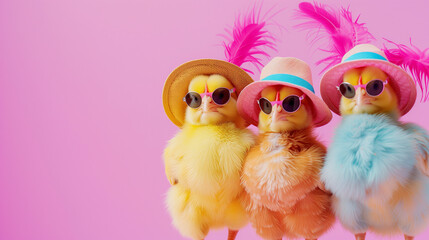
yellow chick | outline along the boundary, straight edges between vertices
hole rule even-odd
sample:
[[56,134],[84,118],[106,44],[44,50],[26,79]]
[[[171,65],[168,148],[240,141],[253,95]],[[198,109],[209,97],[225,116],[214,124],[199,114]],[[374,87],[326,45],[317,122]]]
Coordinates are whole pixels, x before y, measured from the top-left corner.
[[[201,107],[195,108],[188,107],[186,110],[186,121],[195,125],[200,125],[219,124],[227,122],[233,122],[240,127],[245,127],[247,123],[244,120],[238,113],[236,109],[236,103],[237,95],[234,91],[231,95],[232,97],[226,105],[218,105],[213,102],[212,97],[203,97]],[[203,75],[196,76],[191,82],[188,88],[190,92],[204,93],[205,91],[212,92],[219,88],[234,89],[233,85],[224,77],[218,74],[214,74],[209,76]]]
[[[237,102],[237,95],[234,91],[234,86],[222,75],[215,74],[211,75],[199,75],[193,78],[188,87],[188,91],[202,95],[201,99],[197,97],[189,100],[191,105],[186,108],[185,122],[181,130],[174,138],[169,141],[164,153],[166,175],[172,185],[168,193],[167,200],[168,209],[173,219],[173,223],[184,236],[194,239],[204,239],[211,228],[228,227],[229,231],[228,239],[234,239],[239,229],[246,225],[247,221],[246,213],[242,203],[242,196],[243,190],[240,184],[240,175],[245,156],[250,147],[254,144],[254,137],[250,130],[245,129],[246,123],[237,112],[236,106]],[[230,97],[227,101],[227,93],[214,95],[215,91],[220,88],[230,89]],[[224,99],[225,104],[219,104],[214,101],[215,97],[218,103]]]

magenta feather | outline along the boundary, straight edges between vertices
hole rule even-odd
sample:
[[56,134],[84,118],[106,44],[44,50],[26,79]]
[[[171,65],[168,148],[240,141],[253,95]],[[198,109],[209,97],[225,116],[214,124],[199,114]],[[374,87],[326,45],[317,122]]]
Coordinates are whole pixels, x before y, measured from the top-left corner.
[[299,4],[299,9],[296,16],[301,19],[306,19],[307,21],[296,26],[315,35],[313,42],[322,38],[329,38],[330,46],[326,49],[321,50],[327,52],[331,55],[318,61],[317,64],[325,63],[328,65],[321,71],[323,71],[341,62],[342,57],[351,49],[358,44],[368,43],[374,38],[368,31],[364,23],[358,23],[359,16],[354,20],[349,9],[342,8],[336,11],[325,5],[315,3],[303,2]]
[[231,34],[231,31],[226,30],[229,36],[223,36],[227,39],[223,43],[225,50],[225,56],[227,61],[243,68],[244,70],[253,74],[253,72],[241,66],[245,63],[251,63],[259,70],[262,65],[260,56],[270,57],[263,47],[275,50],[275,45],[274,43],[275,39],[270,32],[266,30],[266,20],[260,20],[260,8],[257,12],[255,7],[246,15],[242,19],[240,15],[237,16]]
[[389,48],[384,47],[383,51],[390,62],[400,66],[404,69],[409,71],[413,77],[415,82],[418,84],[422,93],[421,101],[427,101],[429,97],[429,49],[420,50],[416,47],[410,42],[411,47],[402,44],[398,44],[391,41],[387,40],[390,44],[391,43],[397,47],[388,49]]

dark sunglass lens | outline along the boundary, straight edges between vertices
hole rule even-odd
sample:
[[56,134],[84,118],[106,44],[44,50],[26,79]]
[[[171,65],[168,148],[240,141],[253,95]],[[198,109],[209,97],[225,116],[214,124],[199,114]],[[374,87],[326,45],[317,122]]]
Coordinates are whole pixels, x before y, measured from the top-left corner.
[[354,97],[355,95],[355,90],[353,86],[351,84],[347,83],[341,83],[339,89],[341,94],[345,97],[350,99]]
[[212,97],[213,100],[216,104],[221,105],[225,104],[229,101],[230,97],[230,93],[228,89],[224,88],[218,88],[213,92]]
[[288,112],[293,112],[297,111],[300,106],[300,100],[298,96],[289,96],[283,100],[282,105],[285,111]]
[[373,96],[377,96],[381,94],[383,90],[384,86],[383,82],[380,80],[373,80],[369,82],[366,87],[366,92],[367,90],[368,95]]
[[272,106],[270,102],[266,99],[265,98],[261,98],[260,100],[259,98],[259,106],[261,110],[262,111],[266,114],[270,114],[272,110]]
[[186,102],[189,107],[194,108],[198,108],[201,104],[201,98],[200,94],[194,92],[190,92],[186,94],[185,99]]

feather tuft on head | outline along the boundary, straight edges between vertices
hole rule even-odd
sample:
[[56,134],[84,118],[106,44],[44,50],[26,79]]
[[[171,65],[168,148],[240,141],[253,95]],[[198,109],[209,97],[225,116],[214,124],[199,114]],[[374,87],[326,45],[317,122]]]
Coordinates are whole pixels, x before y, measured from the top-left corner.
[[429,48],[421,50],[412,44],[410,38],[410,47],[402,44],[398,44],[388,40],[387,41],[395,46],[395,48],[387,48],[386,46],[382,49],[386,55],[389,61],[395,64],[401,66],[405,70],[409,71],[413,77],[414,81],[418,84],[422,94],[421,101],[427,101],[429,97]]
[[297,19],[306,19],[306,22],[297,25],[298,28],[309,31],[309,36],[314,35],[313,43],[317,40],[323,39],[328,39],[330,45],[328,49],[320,49],[330,54],[331,55],[318,61],[317,64],[326,63],[326,67],[321,71],[323,71],[341,62],[342,57],[351,49],[356,45],[371,42],[374,38],[368,31],[364,23],[358,23],[359,16],[355,19],[353,19],[351,11],[348,9],[342,8],[339,10],[335,10],[326,5],[321,4],[314,2],[314,4],[307,2],[303,2],[299,4],[299,9],[297,12]]
[[246,71],[253,74],[253,72],[241,66],[245,63],[251,63],[259,70],[262,65],[260,56],[270,57],[262,48],[265,47],[276,51],[274,43],[275,39],[271,33],[266,30],[267,22],[272,16],[268,18],[260,17],[261,9],[255,6],[249,13],[241,17],[241,15],[237,15],[232,31],[226,29],[227,35],[223,35],[226,39],[223,43],[225,50],[225,56],[227,61],[241,67]]

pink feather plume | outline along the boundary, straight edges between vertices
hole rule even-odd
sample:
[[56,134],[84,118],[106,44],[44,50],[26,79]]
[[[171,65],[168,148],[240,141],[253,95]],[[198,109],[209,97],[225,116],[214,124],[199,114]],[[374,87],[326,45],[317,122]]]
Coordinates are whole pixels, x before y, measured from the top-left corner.
[[266,20],[260,20],[260,7],[257,12],[255,6],[249,13],[241,18],[240,14],[237,16],[233,27],[232,32],[226,29],[229,36],[222,35],[227,39],[223,43],[225,50],[225,56],[227,61],[241,67],[246,71],[253,74],[253,72],[241,66],[245,63],[251,63],[259,70],[262,65],[260,57],[270,57],[263,48],[275,50],[275,45],[274,43],[275,39],[270,32],[266,30]]
[[423,50],[423,51],[419,49],[412,44],[410,39],[410,47],[402,44],[398,44],[388,40],[387,41],[395,46],[395,48],[389,48],[384,47],[383,50],[387,57],[389,61],[395,64],[400,66],[404,69],[409,71],[413,77],[415,82],[418,84],[422,93],[421,101],[427,101],[429,97],[429,91],[428,87],[429,83],[429,48]]
[[297,13],[298,18],[307,20],[307,21],[296,26],[304,30],[308,30],[310,35],[314,35],[313,43],[322,38],[328,39],[329,43],[329,47],[321,50],[329,53],[331,55],[318,61],[317,64],[325,63],[328,65],[321,71],[323,71],[341,62],[342,57],[351,49],[358,44],[367,43],[374,39],[365,26],[365,23],[358,23],[359,16],[354,20],[349,9],[342,8],[339,10],[334,10],[325,5],[315,3],[303,2],[299,4],[299,9]]

